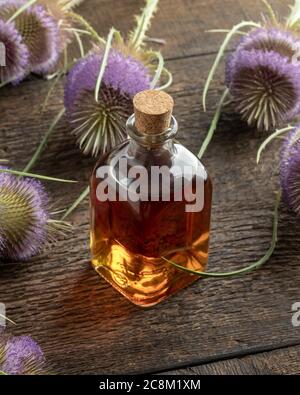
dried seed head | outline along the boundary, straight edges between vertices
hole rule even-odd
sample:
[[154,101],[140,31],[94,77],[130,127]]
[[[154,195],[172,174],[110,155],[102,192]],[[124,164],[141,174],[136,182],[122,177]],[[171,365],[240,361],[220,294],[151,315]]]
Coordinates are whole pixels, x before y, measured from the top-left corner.
[[260,130],[270,130],[279,126],[292,118],[299,113],[300,107],[300,64],[296,62],[291,63],[287,57],[283,57],[279,54],[273,51],[267,52],[253,49],[251,50],[239,50],[229,61],[231,70],[227,72],[227,84],[235,102],[236,106],[242,117],[249,125],[254,126]]
[[299,81],[300,71],[300,63],[298,59],[300,51],[300,41],[290,32],[276,28],[265,29],[259,28],[242,38],[234,53],[229,55],[226,65],[226,83],[236,103],[237,109],[248,124],[264,130],[270,130],[279,126],[294,117],[300,111],[300,85]]
[[297,125],[288,135],[285,140],[283,144],[281,153],[280,174],[281,184],[283,192],[283,195],[289,206],[295,213],[300,214],[300,125]]
[[37,180],[17,177],[10,174],[1,172],[0,175],[0,258],[11,260],[25,260],[35,255],[40,251],[46,240],[47,234],[47,227],[48,213],[47,209],[48,201],[48,197],[41,183]]
[[4,335],[0,335],[0,370],[9,375],[33,375],[42,373],[43,368],[45,363],[45,359],[42,351],[40,347],[31,337],[25,336],[19,336],[19,337]]
[[9,23],[4,21],[0,19],[0,42],[4,45],[5,61],[5,66],[0,66],[0,83],[11,82],[9,81],[16,83],[24,78],[28,72],[29,68],[29,51],[27,47],[23,42],[21,35],[16,28],[14,22]]
[[[35,5],[28,8],[17,17],[14,20],[16,28],[22,37],[24,44],[28,47],[30,54],[29,63],[30,61],[30,71],[38,73],[46,73],[52,70],[58,61],[59,53],[59,28],[58,24],[52,16],[40,5]],[[0,17],[4,20],[9,20],[14,14],[26,1],[22,0],[14,0],[0,5]]]
[[94,95],[98,75],[103,57],[102,53],[98,54],[93,54],[77,62],[69,74],[65,87],[65,105],[68,118],[74,134],[80,147],[85,154],[91,154],[95,156],[102,154],[110,150],[115,146],[126,138],[125,124],[127,119],[133,112],[132,98],[137,93],[150,87],[150,74],[148,69],[139,61],[129,56],[127,57],[115,50],[111,50],[109,56],[108,61],[103,78],[99,94],[99,99],[97,103]]

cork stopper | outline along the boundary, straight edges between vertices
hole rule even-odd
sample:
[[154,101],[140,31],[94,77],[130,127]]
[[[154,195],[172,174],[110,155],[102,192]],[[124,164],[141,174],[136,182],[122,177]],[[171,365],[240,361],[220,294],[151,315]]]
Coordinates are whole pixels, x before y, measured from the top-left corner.
[[160,134],[170,127],[171,118],[174,105],[173,97],[162,91],[152,90],[146,90],[135,95],[133,101],[135,116],[135,124],[136,128],[140,133],[149,134]]

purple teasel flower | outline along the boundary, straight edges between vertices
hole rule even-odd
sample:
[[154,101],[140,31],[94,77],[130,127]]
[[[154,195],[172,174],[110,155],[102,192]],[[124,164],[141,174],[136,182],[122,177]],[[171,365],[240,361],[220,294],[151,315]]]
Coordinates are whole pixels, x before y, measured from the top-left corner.
[[291,130],[285,139],[281,150],[280,173],[281,185],[284,199],[285,199],[289,206],[295,213],[300,214],[300,125],[296,125],[294,129]]
[[226,65],[225,75],[226,77],[226,85],[231,86],[233,76],[235,72],[236,59],[235,59],[238,53],[243,50],[249,51],[254,50],[266,52],[275,52],[284,57],[288,58],[290,62],[297,61],[300,54],[300,41],[293,32],[286,30],[282,30],[278,28],[257,28],[246,35],[242,37],[234,52],[228,55]]
[[27,47],[24,43],[21,35],[16,28],[14,22],[6,22],[0,19],[0,41],[3,46],[3,52],[5,55],[5,66],[0,66],[0,83],[5,83],[11,81],[16,83],[24,78],[28,72],[29,66],[29,51]]
[[140,61],[129,55],[127,56],[114,49],[110,51],[106,68],[104,73],[100,90],[98,103],[95,99],[95,89],[98,76],[103,57],[103,53],[94,53],[79,61],[75,64],[68,76],[65,87],[65,106],[68,119],[79,146],[85,154],[92,154],[94,157],[108,151],[126,138],[125,124],[128,117],[132,114],[133,110],[132,99],[135,94],[150,87],[150,82],[151,78],[149,69]]
[[48,196],[43,186],[38,180],[20,177],[1,172],[0,175],[0,259],[9,260],[25,260],[37,254],[43,246],[47,238],[47,233],[49,216],[48,209]]
[[[300,62],[290,54],[287,57],[287,52],[288,44],[285,48],[283,44],[278,46],[286,50],[284,56],[276,50],[255,49],[243,49],[238,48],[234,54],[230,56],[227,62],[226,82],[230,92],[236,105],[237,110],[248,124],[256,127],[260,130],[270,130],[277,127],[290,120],[300,112]],[[249,37],[243,40],[242,47],[250,48]],[[254,37],[259,36],[258,32]]]
[[39,345],[29,336],[13,336],[2,334],[0,334],[0,370],[6,374],[11,375],[28,375],[41,374],[45,363],[44,355]]
[[[42,74],[50,72],[58,62],[59,54],[59,26],[57,21],[47,12],[43,6],[39,5],[33,5],[25,10],[18,16],[14,18],[14,23],[16,29],[22,37],[22,41],[28,48],[30,54],[29,59],[29,66],[27,73],[33,72]],[[20,7],[27,2],[24,0],[11,0],[10,2],[0,3],[0,18],[5,21],[9,21]]]

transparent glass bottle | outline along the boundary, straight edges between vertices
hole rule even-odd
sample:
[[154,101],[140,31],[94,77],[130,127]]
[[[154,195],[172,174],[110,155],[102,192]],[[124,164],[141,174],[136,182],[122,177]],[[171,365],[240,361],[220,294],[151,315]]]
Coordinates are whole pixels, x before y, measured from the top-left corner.
[[[186,267],[204,272],[208,259],[212,187],[210,179],[205,169],[197,157],[174,139],[177,132],[177,123],[174,117],[171,117],[168,128],[159,133],[142,132],[137,129],[134,115],[129,118],[127,124],[128,140],[100,159],[93,172],[91,179],[91,243],[92,263],[96,271],[123,295],[135,304],[145,307],[154,305],[200,278],[180,270],[164,260],[164,257]],[[187,211],[193,197],[197,195],[195,189],[200,185],[202,189],[200,195],[202,200],[200,209],[193,211]],[[141,175],[133,177],[141,169],[150,176],[143,181],[144,194],[141,193],[141,187],[131,188],[135,181],[141,181]],[[153,182],[153,168],[165,170]],[[173,169],[169,173],[166,169]],[[182,169],[189,169],[185,173]]]

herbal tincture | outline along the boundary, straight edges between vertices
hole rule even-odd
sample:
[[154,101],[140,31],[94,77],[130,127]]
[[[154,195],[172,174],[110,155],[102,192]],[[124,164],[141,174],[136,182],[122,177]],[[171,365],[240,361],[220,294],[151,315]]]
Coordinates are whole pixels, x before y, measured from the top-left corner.
[[172,98],[164,92],[149,90],[137,94],[134,99],[134,114],[128,119],[127,128],[129,139],[101,158],[94,169],[91,179],[91,241],[92,263],[96,271],[129,300],[140,306],[151,306],[159,302],[198,279],[198,277],[176,268],[165,261],[164,257],[189,268],[203,272],[207,266],[209,240],[212,187],[210,179],[199,159],[174,139],[177,133],[177,123],[172,113],[174,103]]

